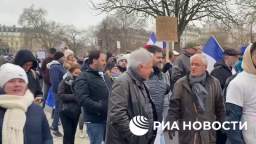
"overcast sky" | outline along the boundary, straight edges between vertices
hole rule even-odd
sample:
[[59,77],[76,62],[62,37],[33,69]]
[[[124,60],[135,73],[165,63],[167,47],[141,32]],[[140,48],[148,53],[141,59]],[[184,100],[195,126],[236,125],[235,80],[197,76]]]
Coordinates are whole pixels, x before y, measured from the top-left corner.
[[63,24],[72,24],[79,28],[87,28],[92,25],[96,25],[104,18],[104,14],[98,15],[99,13],[91,8],[89,4],[88,5],[88,0],[0,0],[0,24],[9,25],[18,25],[18,19],[24,8],[27,8],[34,4],[35,8],[41,8],[46,9],[48,13],[47,18]]

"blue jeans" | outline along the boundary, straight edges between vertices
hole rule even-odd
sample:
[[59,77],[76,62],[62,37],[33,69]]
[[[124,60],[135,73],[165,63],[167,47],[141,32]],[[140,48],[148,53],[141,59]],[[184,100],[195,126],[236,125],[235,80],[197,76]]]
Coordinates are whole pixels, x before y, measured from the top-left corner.
[[56,94],[54,94],[55,96],[55,107],[54,114],[53,118],[52,127],[55,131],[58,131],[59,130],[58,126],[60,118],[59,114],[60,110],[60,107],[59,102],[56,98]]
[[104,136],[105,132],[106,124],[94,123],[86,123],[87,128],[87,132],[90,142],[90,144],[102,144],[102,143],[104,140]]

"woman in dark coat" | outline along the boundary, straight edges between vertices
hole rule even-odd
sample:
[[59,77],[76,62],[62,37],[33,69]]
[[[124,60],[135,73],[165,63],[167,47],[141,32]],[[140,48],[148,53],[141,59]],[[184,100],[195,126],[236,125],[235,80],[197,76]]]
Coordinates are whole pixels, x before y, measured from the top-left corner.
[[81,109],[78,101],[78,97],[75,96],[73,92],[72,87],[74,81],[76,77],[80,75],[81,72],[80,67],[78,64],[74,64],[76,65],[72,65],[67,73],[64,77],[64,78],[59,85],[57,97],[60,102],[60,117],[63,127],[64,131],[63,144],[74,144],[76,130],[78,123]]

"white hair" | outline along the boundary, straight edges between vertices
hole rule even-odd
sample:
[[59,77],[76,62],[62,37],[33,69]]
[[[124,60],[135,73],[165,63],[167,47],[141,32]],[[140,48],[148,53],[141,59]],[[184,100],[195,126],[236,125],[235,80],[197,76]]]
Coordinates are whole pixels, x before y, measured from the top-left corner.
[[200,53],[201,54],[194,54],[194,55],[190,57],[190,61],[191,63],[192,59],[196,58],[196,57],[201,59],[204,65],[208,66],[208,61],[205,55],[204,55]]
[[128,68],[137,69],[139,65],[143,64],[147,64],[151,60],[153,59],[153,54],[152,54],[145,49],[144,48],[140,48],[134,51],[129,55],[128,64]]

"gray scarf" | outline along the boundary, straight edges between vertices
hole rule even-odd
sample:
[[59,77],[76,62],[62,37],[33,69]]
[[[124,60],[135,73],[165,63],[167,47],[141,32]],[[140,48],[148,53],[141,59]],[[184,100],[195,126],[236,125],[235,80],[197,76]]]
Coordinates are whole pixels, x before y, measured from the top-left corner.
[[208,93],[205,87],[206,77],[206,72],[205,74],[199,77],[194,77],[190,75],[189,76],[189,83],[191,87],[192,92],[194,96],[193,97],[195,104],[197,108],[198,113],[204,113],[206,110],[206,100]]

